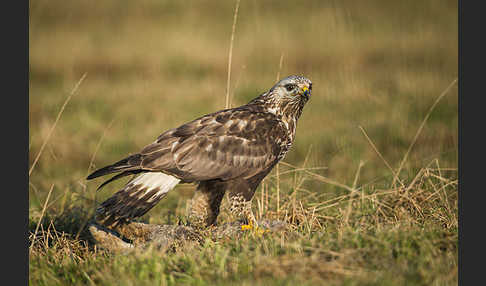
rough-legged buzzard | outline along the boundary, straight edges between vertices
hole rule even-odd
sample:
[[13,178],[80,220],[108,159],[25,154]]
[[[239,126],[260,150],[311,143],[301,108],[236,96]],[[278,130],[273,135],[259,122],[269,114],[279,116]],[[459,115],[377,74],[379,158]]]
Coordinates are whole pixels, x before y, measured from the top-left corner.
[[250,223],[255,220],[251,210],[251,200],[259,183],[286,154],[294,141],[296,125],[305,104],[311,96],[312,84],[310,80],[302,76],[290,76],[281,80],[270,89],[245,105],[208,114],[161,134],[156,141],[143,148],[139,153],[127,157],[113,164],[97,170],[88,176],[87,180],[112,173],[119,173],[100,186],[101,187],[112,181],[128,175],[137,174],[123,188],[105,201],[97,208],[96,221],[108,227],[115,227],[132,219],[143,215],[159,202],[165,195],[179,183],[198,183],[193,199],[189,217],[192,225],[207,226],[215,223],[223,196],[227,191],[230,199],[230,211],[238,218]]

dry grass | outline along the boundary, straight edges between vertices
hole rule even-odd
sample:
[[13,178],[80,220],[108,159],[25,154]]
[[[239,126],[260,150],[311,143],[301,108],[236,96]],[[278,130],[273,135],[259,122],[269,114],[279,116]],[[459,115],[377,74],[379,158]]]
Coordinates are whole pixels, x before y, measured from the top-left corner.
[[[316,198],[316,194],[299,188],[300,180],[292,180],[293,187],[288,189],[278,213],[276,193],[267,191],[261,201],[257,195],[257,218],[280,219],[290,223],[290,229],[283,233],[266,234],[262,237],[251,233],[237,241],[209,241],[198,247],[191,246],[186,251],[164,252],[152,249],[120,256],[111,256],[95,247],[85,229],[81,239],[76,239],[74,235],[81,223],[89,214],[74,207],[61,215],[42,219],[42,230],[36,235],[32,232],[31,275],[31,283],[69,282],[71,278],[76,282],[91,281],[96,284],[110,284],[118,282],[121,274],[125,284],[175,283],[204,284],[214,281],[228,283],[240,279],[266,285],[270,281],[281,285],[291,282],[308,283],[367,283],[409,285],[451,285],[457,283],[457,189],[458,181],[442,174],[452,171],[442,169],[436,159],[419,171],[415,178],[398,188],[377,189],[372,186],[354,186],[356,191],[324,200]],[[301,175],[301,180],[306,179],[308,170],[302,168],[293,173]],[[43,275],[43,271],[54,271],[58,273],[51,277]],[[134,275],[139,271],[147,271],[146,276]],[[223,211],[221,219],[227,218],[227,212]]]
[[[138,285],[210,284],[267,285],[308,284],[347,285],[457,285],[457,118],[457,85],[448,86],[457,78],[457,3],[453,1],[410,1],[404,2],[374,1],[226,1],[212,2],[140,1],[135,4],[110,1],[36,1],[30,3],[29,60],[30,81],[29,92],[29,177],[30,283],[37,285],[67,284]],[[84,226],[98,202],[109,196],[125,182],[116,182],[101,193],[94,192],[98,184],[84,181],[87,171],[115,161],[142,148],[163,131],[206,113],[245,103],[272,85],[276,78],[291,74],[303,74],[313,81],[313,96],[300,119],[295,144],[283,162],[263,182],[254,197],[254,213],[259,218],[286,220],[292,225],[290,231],[261,237],[251,234],[234,241],[211,241],[183,252],[163,252],[151,250],[123,255],[112,255],[96,248]],[[170,224],[185,220],[188,199],[192,196],[193,185],[180,185],[142,219],[148,223]],[[228,221],[227,209],[223,207],[219,222]]]

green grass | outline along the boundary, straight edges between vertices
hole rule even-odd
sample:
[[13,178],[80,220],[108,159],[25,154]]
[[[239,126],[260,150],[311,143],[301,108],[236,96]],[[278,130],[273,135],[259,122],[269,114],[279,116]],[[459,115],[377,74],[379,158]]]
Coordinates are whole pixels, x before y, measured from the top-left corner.
[[[289,231],[261,237],[251,234],[234,241],[210,241],[183,251],[163,252],[153,249],[115,256],[96,248],[83,226],[97,204],[125,183],[115,182],[99,193],[94,192],[100,182],[84,181],[89,171],[118,160],[150,143],[163,131],[224,107],[229,48],[235,1],[151,1],[123,2],[111,1],[36,1],[30,3],[29,48],[29,169],[47,138],[47,144],[29,179],[29,226],[31,242],[38,222],[40,226],[30,252],[29,280],[32,285],[94,284],[99,285],[296,285],[457,285],[458,104],[457,84],[438,104],[414,143],[414,137],[434,101],[457,76],[457,3],[453,1],[263,1],[241,1],[233,49],[230,96],[233,106],[244,104],[275,83],[277,75],[303,74],[313,80],[313,94],[299,121],[294,145],[280,166],[278,180],[274,169],[257,191],[252,204],[256,218],[284,219],[292,225]],[[194,186],[182,184],[140,220],[152,223],[166,224],[186,219],[186,202],[191,198]],[[392,185],[394,175],[375,151],[360,126],[395,173],[410,145],[415,143],[399,175],[403,184]],[[66,107],[51,137],[49,133],[63,103],[75,85],[86,72],[86,77]],[[225,203],[218,221],[228,221]],[[53,189],[44,214],[42,210],[52,184]],[[278,65],[283,54],[282,69]]]

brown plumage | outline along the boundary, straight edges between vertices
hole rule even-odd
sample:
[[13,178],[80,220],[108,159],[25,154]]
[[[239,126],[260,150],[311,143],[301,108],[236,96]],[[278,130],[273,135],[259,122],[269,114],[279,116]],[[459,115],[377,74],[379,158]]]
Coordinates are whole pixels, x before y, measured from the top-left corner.
[[97,211],[97,220],[109,227],[143,215],[162,199],[177,183],[197,183],[198,187],[192,202],[190,217],[194,224],[204,226],[214,224],[216,220],[223,195],[228,192],[231,203],[231,211],[237,218],[254,219],[251,210],[251,200],[256,189],[260,182],[285,155],[291,146],[294,139],[297,121],[305,104],[310,97],[312,82],[303,76],[290,76],[280,81],[269,90],[245,105],[208,114],[161,134],[156,141],[148,145],[138,153],[96,171],[87,177],[88,180],[111,173],[120,173],[100,186],[130,174],[138,174],[121,190],[101,204]]

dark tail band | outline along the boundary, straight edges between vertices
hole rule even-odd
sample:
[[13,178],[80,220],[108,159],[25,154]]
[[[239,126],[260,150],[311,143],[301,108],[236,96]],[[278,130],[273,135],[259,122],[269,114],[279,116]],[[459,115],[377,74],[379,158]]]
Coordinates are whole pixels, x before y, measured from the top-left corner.
[[135,154],[117,162],[113,164],[99,169],[90,174],[86,179],[89,180],[102,176],[113,173],[124,171],[132,171],[140,169],[141,158],[141,154]]

